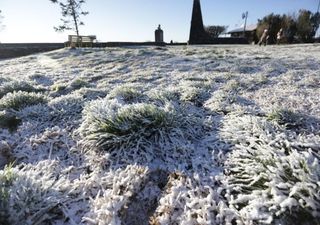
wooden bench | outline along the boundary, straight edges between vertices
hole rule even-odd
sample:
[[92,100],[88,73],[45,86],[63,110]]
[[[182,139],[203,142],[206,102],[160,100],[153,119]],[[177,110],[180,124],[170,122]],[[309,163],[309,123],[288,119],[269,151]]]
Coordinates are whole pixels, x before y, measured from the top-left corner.
[[96,41],[96,37],[95,35],[83,36],[72,35],[68,35],[68,41],[64,43],[66,47],[93,47],[93,43]]

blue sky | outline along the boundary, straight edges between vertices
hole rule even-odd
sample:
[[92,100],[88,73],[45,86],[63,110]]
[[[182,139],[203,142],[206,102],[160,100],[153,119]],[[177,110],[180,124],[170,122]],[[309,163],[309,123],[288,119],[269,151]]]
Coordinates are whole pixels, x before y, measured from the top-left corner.
[[[154,39],[154,31],[159,23],[163,27],[165,41],[176,41],[183,42],[188,41],[193,0],[87,0],[87,3],[82,7],[91,13],[83,19],[86,25],[80,28],[80,33],[84,35],[97,35],[98,40],[103,41],[149,41]],[[67,35],[71,32],[57,33],[53,30],[53,26],[59,25],[60,13],[58,5],[54,5],[48,0],[0,0],[0,8],[4,17],[3,22],[6,26],[0,33],[0,40],[2,43],[9,42],[61,42],[67,40]],[[201,0],[203,17],[205,25],[228,25],[230,30],[244,23],[241,17],[243,12],[248,11],[249,13],[248,24],[255,24],[258,19],[272,12],[278,14],[291,13],[296,12],[300,9],[306,9],[316,12],[319,0]]]

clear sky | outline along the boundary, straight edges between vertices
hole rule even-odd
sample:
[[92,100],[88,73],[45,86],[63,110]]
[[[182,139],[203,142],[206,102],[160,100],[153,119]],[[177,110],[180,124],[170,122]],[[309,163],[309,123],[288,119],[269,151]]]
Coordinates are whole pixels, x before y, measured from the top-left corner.
[[[85,26],[79,28],[82,35],[96,35],[99,41],[149,41],[154,40],[154,31],[160,23],[164,31],[164,38],[168,43],[170,40],[182,42],[188,41],[193,0],[87,0],[87,4],[83,5],[83,9],[89,11],[89,15],[84,18]],[[52,3],[48,0],[0,0],[0,10],[2,10],[4,28],[0,33],[0,40],[2,43],[17,42],[62,42],[67,40],[67,36],[72,31],[67,31],[64,33],[56,33],[52,27],[59,25],[60,19],[60,9],[58,5]],[[272,12],[278,14],[291,13],[296,12],[300,9],[307,9],[313,12],[317,10],[318,4],[320,0],[201,0],[203,19],[205,25],[227,25],[231,29],[240,26],[244,23],[241,16],[244,11],[249,11],[248,24],[255,24],[258,19]]]

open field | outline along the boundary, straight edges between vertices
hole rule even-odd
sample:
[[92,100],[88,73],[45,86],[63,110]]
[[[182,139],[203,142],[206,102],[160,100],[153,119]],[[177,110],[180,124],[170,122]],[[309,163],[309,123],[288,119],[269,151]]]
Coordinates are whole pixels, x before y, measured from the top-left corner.
[[0,60],[0,224],[50,224],[55,225],[74,224],[138,224],[181,224],[185,225],[250,224],[314,225],[320,222],[320,45],[260,46],[209,46],[147,47],[59,50],[8,60]]
[[12,58],[29,55],[41,52],[46,52],[59,49],[64,48],[64,43],[8,43],[0,43],[0,60],[3,59]]

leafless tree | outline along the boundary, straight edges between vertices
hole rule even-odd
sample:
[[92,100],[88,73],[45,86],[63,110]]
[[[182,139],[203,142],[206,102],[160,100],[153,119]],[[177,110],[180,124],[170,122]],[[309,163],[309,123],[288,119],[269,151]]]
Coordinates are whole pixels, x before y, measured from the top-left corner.
[[53,28],[58,32],[62,32],[66,30],[72,30],[76,32],[77,36],[79,36],[79,26],[84,25],[84,24],[80,19],[81,16],[85,16],[89,13],[87,11],[83,11],[81,7],[85,2],[85,0],[49,0],[53,3],[59,4],[59,5],[61,9],[62,18],[61,19],[62,23],[63,24]]

